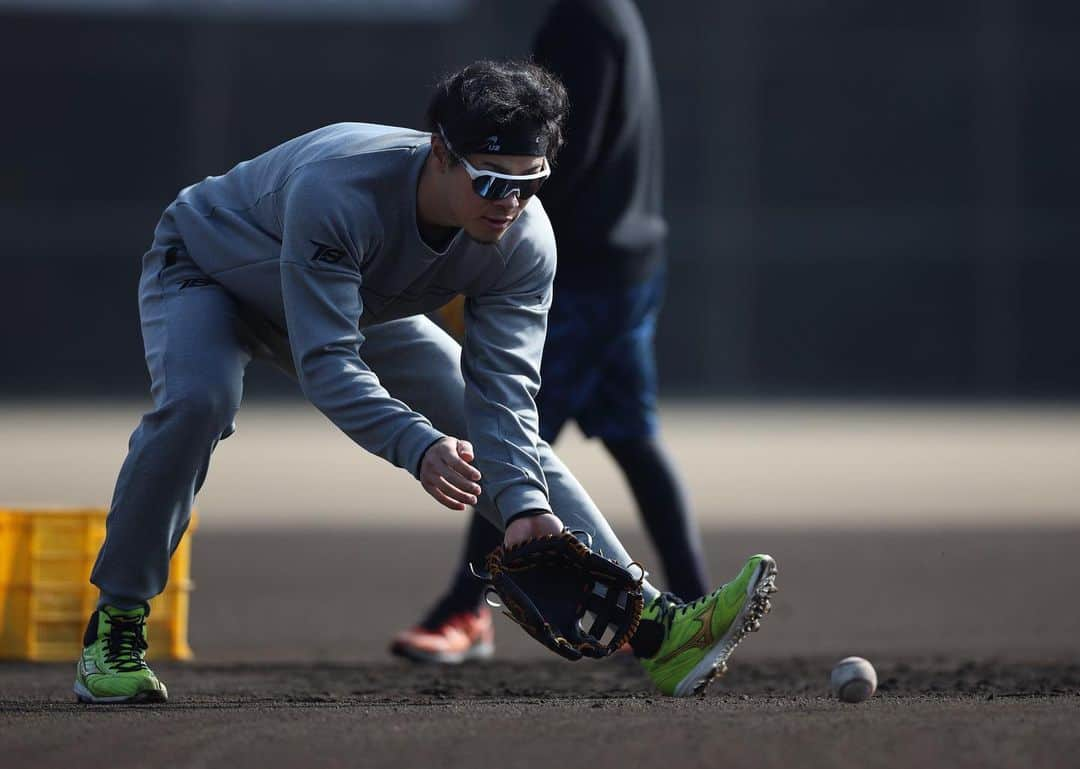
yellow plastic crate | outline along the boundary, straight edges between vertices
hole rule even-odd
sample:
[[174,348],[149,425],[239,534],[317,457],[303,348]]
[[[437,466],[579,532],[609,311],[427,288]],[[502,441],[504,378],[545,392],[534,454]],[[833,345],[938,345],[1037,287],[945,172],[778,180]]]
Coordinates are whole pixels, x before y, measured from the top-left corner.
[[[89,583],[89,576],[104,537],[107,511],[99,508],[85,509],[0,509],[0,658],[43,661],[74,660],[80,655],[86,623],[98,600],[98,589]],[[150,601],[151,611],[148,630],[151,659],[190,659],[193,655],[187,640],[190,591],[190,560],[191,534],[195,527],[194,514],[191,525],[173,556],[170,567],[170,578],[165,592]]]

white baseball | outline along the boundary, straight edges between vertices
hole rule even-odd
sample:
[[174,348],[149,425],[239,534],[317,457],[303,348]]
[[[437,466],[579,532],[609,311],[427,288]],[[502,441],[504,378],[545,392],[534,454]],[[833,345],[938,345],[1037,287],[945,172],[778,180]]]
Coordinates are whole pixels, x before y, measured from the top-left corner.
[[877,685],[877,675],[875,669],[868,660],[855,656],[844,658],[835,665],[831,673],[830,680],[832,691],[837,698],[844,702],[855,703],[865,701],[875,693]]

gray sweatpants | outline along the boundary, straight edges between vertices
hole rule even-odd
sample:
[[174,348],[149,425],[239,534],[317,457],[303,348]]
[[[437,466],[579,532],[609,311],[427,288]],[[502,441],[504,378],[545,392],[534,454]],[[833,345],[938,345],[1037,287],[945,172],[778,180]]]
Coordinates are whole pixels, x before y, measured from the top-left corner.
[[[209,280],[189,258],[175,233],[160,224],[152,247],[144,256],[139,298],[140,316],[154,408],[142,418],[129,443],[129,451],[119,474],[107,522],[107,534],[90,579],[101,591],[101,602],[129,608],[159,594],[166,585],[170,558],[187,528],[195,496],[204,482],[214,447],[234,431],[234,419],[241,403],[244,371],[254,357],[267,358],[291,373],[292,365],[285,337],[267,332],[267,323],[251,316],[219,285]],[[459,345],[426,316],[416,316],[364,328],[363,358],[391,394],[425,416],[445,435],[467,437]],[[591,533],[594,548],[625,565],[632,561],[591,498],[542,439],[538,448],[553,510],[570,529]],[[501,529],[504,522],[483,494],[476,509]],[[647,601],[658,593],[646,584]]]

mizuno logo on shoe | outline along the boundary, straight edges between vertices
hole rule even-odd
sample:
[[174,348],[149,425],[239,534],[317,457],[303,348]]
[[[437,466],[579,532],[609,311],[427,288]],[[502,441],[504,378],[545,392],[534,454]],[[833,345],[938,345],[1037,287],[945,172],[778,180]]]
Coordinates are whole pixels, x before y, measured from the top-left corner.
[[655,658],[652,662],[657,665],[666,663],[689,649],[707,649],[715,643],[715,639],[712,629],[712,620],[717,604],[711,601],[694,620],[700,623],[698,630],[685,642],[675,649],[661,657]]

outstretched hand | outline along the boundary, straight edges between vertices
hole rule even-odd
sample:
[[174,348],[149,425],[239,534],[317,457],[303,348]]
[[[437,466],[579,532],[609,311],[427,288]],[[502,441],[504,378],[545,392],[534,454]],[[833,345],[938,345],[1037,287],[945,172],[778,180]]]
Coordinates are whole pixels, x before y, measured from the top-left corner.
[[558,517],[551,513],[544,513],[539,515],[519,518],[513,521],[506,528],[504,536],[504,546],[509,547],[529,539],[552,534],[559,534],[564,528],[563,522]]
[[419,479],[426,492],[443,505],[454,510],[464,510],[466,505],[475,505],[482,488],[477,482],[482,478],[480,472],[471,464],[475,458],[470,442],[446,436],[427,449],[421,462]]

